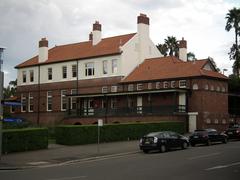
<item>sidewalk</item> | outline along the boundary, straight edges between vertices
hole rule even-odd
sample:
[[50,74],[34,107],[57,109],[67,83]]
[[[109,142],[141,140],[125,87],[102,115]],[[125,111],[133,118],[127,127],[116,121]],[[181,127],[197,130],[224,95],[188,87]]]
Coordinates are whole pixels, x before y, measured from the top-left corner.
[[99,154],[98,152],[98,148],[97,144],[82,145],[74,146],[67,146],[55,144],[50,144],[47,150],[43,150],[31,151],[15,153],[2,155],[0,162],[0,170],[17,169],[27,168],[40,166],[44,166],[63,163],[74,161],[83,160],[87,158],[91,158],[104,156],[111,155],[119,155],[123,153],[134,153],[139,152],[138,141],[126,141],[124,142],[102,143],[99,146]]

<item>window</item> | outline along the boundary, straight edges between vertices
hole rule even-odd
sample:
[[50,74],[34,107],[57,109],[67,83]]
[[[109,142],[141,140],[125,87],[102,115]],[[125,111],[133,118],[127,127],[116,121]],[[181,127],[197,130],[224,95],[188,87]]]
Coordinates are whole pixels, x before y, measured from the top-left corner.
[[26,71],[22,71],[22,82],[25,83],[26,83]]
[[222,119],[222,124],[226,124],[226,122],[227,124],[226,119]]
[[139,91],[143,89],[143,84],[137,84],[137,90]]
[[33,105],[34,103],[33,98],[33,94],[29,92],[29,97],[28,110],[29,112],[33,112]]
[[111,108],[114,109],[117,107],[117,99],[118,98],[114,97],[112,98],[111,99]]
[[225,87],[222,87],[222,92],[225,92],[226,91]]
[[62,68],[62,77],[63,79],[67,78],[67,68],[68,67],[64,66]]
[[52,80],[52,68],[48,68],[48,80]]
[[29,71],[30,75],[30,82],[33,82],[34,80],[34,71],[32,70]]
[[47,111],[52,111],[52,91],[48,91],[47,94]]
[[198,90],[198,84],[194,83],[196,84],[193,84],[193,90]]
[[134,88],[133,84],[129,84],[128,87],[128,91],[133,91],[134,89]]
[[211,124],[211,120],[209,119],[207,119],[206,122],[207,124]]
[[218,119],[215,119],[214,122],[216,124],[220,123],[219,122]]
[[134,106],[134,102],[133,97],[128,97],[127,101],[128,99],[128,108],[133,108]]
[[21,108],[21,112],[26,112],[26,107],[27,109],[26,104],[27,104],[26,97],[23,93],[21,96],[21,104],[22,102]]
[[108,92],[108,88],[109,87],[105,86],[103,87],[102,88],[102,93],[107,93]]
[[77,65],[72,65],[72,75],[73,79],[75,77],[77,77]]
[[180,80],[179,83],[179,88],[186,88],[186,80]]
[[85,76],[94,76],[94,63],[86,63],[85,66]]
[[[77,105],[77,98],[75,97],[71,97],[71,109],[76,109]],[[77,89],[72,89],[71,92],[72,95],[76,95],[77,93]]]
[[103,62],[103,74],[107,74],[108,72],[108,65],[107,67],[108,61],[106,60],[104,61]]
[[117,92],[117,86],[111,86],[111,92]]
[[214,91],[214,87],[215,86],[211,85],[211,91]]
[[67,109],[67,100],[66,93],[67,95],[67,90],[61,90],[61,110],[64,111]]
[[156,89],[160,89],[160,82],[156,82]]
[[176,81],[171,81],[171,88],[175,88],[176,86]]
[[107,107],[107,103],[105,99],[102,99],[102,108],[106,108]]
[[208,90],[209,88],[208,84],[205,85],[205,90]]
[[118,60],[114,59],[112,61],[112,73],[117,73],[117,61]]
[[152,83],[148,83],[148,89],[151,90],[152,88]]
[[165,81],[163,84],[164,89],[165,88],[168,88],[169,87],[169,83]]
[[220,91],[220,87],[218,85],[216,90],[219,92]]

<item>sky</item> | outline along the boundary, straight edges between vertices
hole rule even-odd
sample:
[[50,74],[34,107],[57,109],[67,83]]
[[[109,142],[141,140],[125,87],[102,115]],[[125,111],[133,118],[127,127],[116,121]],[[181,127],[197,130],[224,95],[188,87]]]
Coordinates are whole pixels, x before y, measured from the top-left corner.
[[88,40],[89,33],[92,29],[92,25],[97,19],[102,25],[102,38],[107,37],[124,34],[132,33],[137,31],[137,26],[136,22],[137,16],[141,13],[147,14],[150,19],[150,37],[155,44],[162,43],[167,36],[174,36],[179,40],[183,37],[187,40],[188,52],[192,52],[196,55],[197,59],[203,59],[208,57],[212,57],[220,69],[229,69],[225,74],[227,75],[231,74],[233,61],[230,61],[228,55],[229,50],[234,41],[234,31],[226,32],[225,27],[226,21],[225,17],[229,9],[236,7],[240,7],[240,0],[86,0],[1,0],[0,5],[0,47],[5,47],[3,59],[4,60],[3,69],[5,73],[5,87],[11,80],[15,80],[17,76],[17,71],[14,67],[20,63],[38,54],[38,42],[43,36],[48,39],[50,48],[59,45],[79,42]]

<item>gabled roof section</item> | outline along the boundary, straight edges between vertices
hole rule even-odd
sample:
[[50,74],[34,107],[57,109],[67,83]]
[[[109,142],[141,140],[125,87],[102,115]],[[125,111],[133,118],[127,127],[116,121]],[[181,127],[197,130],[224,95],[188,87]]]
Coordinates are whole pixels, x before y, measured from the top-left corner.
[[71,60],[79,59],[85,59],[95,57],[105,56],[107,55],[120,54],[121,52],[120,47],[122,46],[132,38],[136,33],[131,33],[133,34],[129,34],[111,37],[107,38],[103,38],[97,45],[92,46],[92,41],[88,41],[72,44],[63,45],[52,47],[54,48],[49,49],[48,53],[48,60],[42,63],[38,63],[38,56],[36,56],[16,66],[15,68],[19,68],[37,65],[42,64],[46,64],[60,62]]
[[208,59],[192,61],[185,62],[175,57],[169,57],[162,57],[150,59],[147,59],[134,70],[128,76],[122,80],[123,83],[132,82],[142,81],[157,80],[168,79],[179,78],[194,77],[201,76],[205,76],[223,79],[229,79],[225,76],[215,71],[209,70],[205,70],[204,67],[208,62],[209,61]]

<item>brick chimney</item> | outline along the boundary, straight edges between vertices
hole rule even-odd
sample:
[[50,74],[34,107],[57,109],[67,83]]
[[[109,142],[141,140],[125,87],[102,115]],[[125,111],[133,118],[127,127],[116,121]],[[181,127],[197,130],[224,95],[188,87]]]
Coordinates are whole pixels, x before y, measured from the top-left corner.
[[39,63],[44,62],[48,59],[48,40],[46,38],[42,38],[39,42],[39,50],[38,61]]
[[144,14],[140,13],[140,14],[137,18],[137,31],[140,36],[149,37],[149,19],[146,14]]
[[187,42],[186,39],[185,41],[183,37],[182,40],[179,41],[179,59],[184,60],[182,61],[187,61]]
[[98,21],[95,21],[94,25],[93,23],[93,28],[92,35],[93,33],[92,40],[92,45],[94,45],[98,44],[101,40],[101,25]]
[[89,37],[89,41],[92,41],[93,39],[93,34],[94,33],[90,32]]

